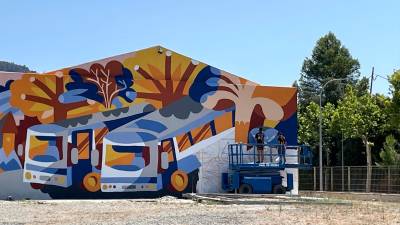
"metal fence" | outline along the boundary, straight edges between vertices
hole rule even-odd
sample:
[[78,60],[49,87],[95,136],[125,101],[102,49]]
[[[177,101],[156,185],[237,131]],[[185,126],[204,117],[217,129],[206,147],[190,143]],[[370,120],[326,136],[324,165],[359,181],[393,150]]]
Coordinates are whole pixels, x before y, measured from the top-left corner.
[[[346,166],[340,167],[323,167],[323,191],[356,192],[366,192],[367,182],[367,166]],[[400,193],[400,167],[390,167],[372,166],[370,192],[391,193]],[[314,167],[310,169],[300,169],[299,174],[299,190],[310,190],[319,191],[319,167]]]

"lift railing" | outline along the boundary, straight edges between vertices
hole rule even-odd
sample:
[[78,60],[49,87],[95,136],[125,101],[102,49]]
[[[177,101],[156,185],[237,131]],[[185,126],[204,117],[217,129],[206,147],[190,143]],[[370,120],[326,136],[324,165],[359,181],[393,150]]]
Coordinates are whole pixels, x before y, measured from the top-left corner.
[[312,153],[310,150],[309,146],[303,145],[295,145],[297,146],[274,144],[247,144],[240,143],[236,144],[228,144],[229,167],[231,170],[242,169],[272,168],[282,169],[287,168],[312,167]]

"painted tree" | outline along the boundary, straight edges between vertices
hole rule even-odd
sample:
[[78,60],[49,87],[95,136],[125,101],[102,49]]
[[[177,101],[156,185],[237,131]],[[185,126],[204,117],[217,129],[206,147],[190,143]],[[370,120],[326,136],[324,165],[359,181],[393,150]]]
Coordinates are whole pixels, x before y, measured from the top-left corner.
[[281,106],[271,99],[259,97],[252,97],[256,87],[256,84],[248,82],[248,81],[219,70],[213,67],[207,66],[196,77],[190,90],[190,96],[196,101],[200,102],[207,108],[218,110],[224,110],[235,106],[235,125],[236,129],[235,136],[236,141],[247,143],[248,139],[248,134],[250,130],[250,121],[255,108],[261,108],[262,111],[266,119],[278,121],[283,118],[283,111]]
[[58,72],[54,75],[24,74],[21,79],[17,80],[12,83],[10,88],[11,94],[10,102],[12,106],[20,109],[26,116],[37,117],[40,122],[45,123],[67,119],[67,113],[75,109],[89,105],[92,102],[85,99],[64,103],[60,98],[64,92],[64,80],[66,77],[60,72]]
[[147,86],[153,86],[154,88],[145,89],[137,90],[137,97],[140,98],[154,101],[160,104],[155,104],[162,108],[179,99],[183,97],[188,95],[187,92],[188,88],[191,84],[191,78],[195,75],[194,71],[199,66],[199,62],[195,60],[190,60],[184,70],[181,69],[184,64],[180,62],[173,71],[172,60],[173,53],[170,51],[166,51],[164,63],[160,64],[164,68],[159,68],[159,66],[148,64],[148,72],[144,66],[136,65],[133,67],[137,75],[146,80],[150,82]]
[[75,68],[69,71],[72,81],[66,85],[68,91],[63,96],[63,100],[82,100],[86,98],[96,101],[102,104],[107,109],[111,109],[113,104],[117,107],[122,107],[122,103],[119,101],[118,96],[130,103],[135,99],[136,95],[135,91],[131,87],[133,84],[133,76],[129,69],[125,68],[119,61],[110,61],[104,66],[98,63],[91,65],[89,70],[79,68]]
[[366,191],[369,192],[371,187],[372,161],[371,147],[375,143],[371,142],[371,138],[381,132],[382,125],[386,119],[385,113],[383,111],[376,103],[374,99],[368,94],[358,97],[352,87],[348,87],[343,100],[339,101],[337,109],[333,117],[334,123],[337,131],[342,131],[346,138],[361,138],[365,148],[368,169],[367,170]]

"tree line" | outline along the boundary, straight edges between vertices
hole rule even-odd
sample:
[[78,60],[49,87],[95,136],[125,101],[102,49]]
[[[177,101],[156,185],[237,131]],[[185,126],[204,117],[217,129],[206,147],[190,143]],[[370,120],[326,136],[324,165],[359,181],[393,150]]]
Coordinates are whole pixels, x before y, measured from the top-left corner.
[[[387,77],[390,87],[390,96],[370,93],[370,86],[371,76],[360,76],[360,62],[351,55],[349,51],[334,34],[330,32],[318,40],[313,50],[312,55],[304,60],[299,79],[293,85],[298,88],[298,126],[299,143],[310,145],[314,152],[314,165],[318,165],[319,131],[319,116],[322,112],[323,165],[331,166],[350,165],[355,166],[364,165],[371,166],[375,165],[400,166],[400,147],[398,142],[400,135],[400,69]],[[321,91],[322,111],[319,105]]]

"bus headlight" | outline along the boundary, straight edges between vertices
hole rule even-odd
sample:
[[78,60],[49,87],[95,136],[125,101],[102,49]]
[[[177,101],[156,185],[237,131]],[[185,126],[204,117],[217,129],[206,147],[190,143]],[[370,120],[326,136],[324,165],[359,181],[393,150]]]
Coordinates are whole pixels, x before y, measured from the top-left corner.
[[32,175],[31,172],[25,172],[25,179],[29,180],[32,179]]
[[65,177],[61,176],[59,177],[58,177],[56,181],[57,181],[58,184],[64,184],[65,180]]

